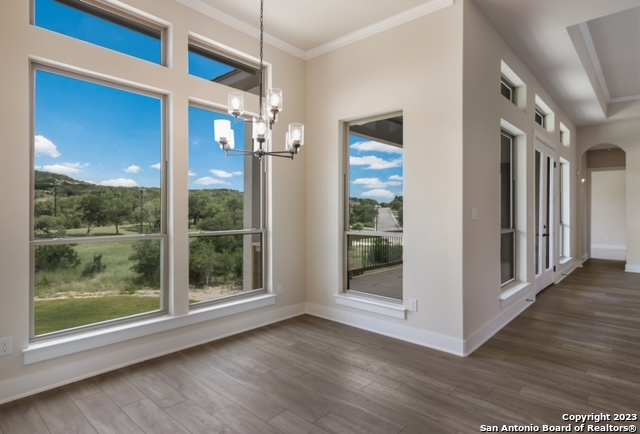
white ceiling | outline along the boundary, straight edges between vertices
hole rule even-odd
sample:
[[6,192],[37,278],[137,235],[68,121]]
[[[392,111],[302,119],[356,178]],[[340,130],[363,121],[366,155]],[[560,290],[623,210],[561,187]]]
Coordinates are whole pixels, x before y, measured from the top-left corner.
[[[640,0],[473,0],[496,29],[577,125],[593,124],[633,116],[640,116]],[[265,0],[264,13],[265,41],[304,59],[308,59],[462,0]],[[257,35],[259,26],[259,0],[175,0],[252,35]]]

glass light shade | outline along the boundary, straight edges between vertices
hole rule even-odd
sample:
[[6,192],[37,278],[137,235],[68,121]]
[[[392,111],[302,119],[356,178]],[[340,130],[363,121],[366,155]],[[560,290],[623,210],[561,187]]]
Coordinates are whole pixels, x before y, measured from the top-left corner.
[[267,94],[266,102],[268,111],[274,112],[281,112],[283,108],[283,97],[282,90],[277,88],[271,88],[273,89],[268,89]]
[[228,113],[236,117],[242,115],[244,111],[244,100],[242,92],[230,92],[228,95]]
[[293,123],[288,125],[288,131],[286,134],[286,146],[287,150],[292,150],[301,146],[304,144],[304,125],[299,123]]
[[231,121],[224,119],[215,119],[214,122],[214,134],[216,142],[220,143],[221,148],[226,150],[234,148],[234,132],[231,127]]
[[260,117],[253,117],[253,130],[252,135],[253,139],[260,140],[266,140],[267,130],[267,124],[264,118]]

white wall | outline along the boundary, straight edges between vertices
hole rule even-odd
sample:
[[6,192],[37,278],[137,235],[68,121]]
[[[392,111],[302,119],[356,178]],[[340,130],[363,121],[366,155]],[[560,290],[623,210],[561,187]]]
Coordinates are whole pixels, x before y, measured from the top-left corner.
[[[0,403],[11,399],[145,359],[268,323],[303,312],[305,263],[305,206],[305,151],[293,162],[275,162],[272,180],[272,206],[269,210],[273,226],[269,234],[272,263],[270,282],[283,284],[284,293],[276,298],[275,304],[245,313],[194,324],[195,315],[188,313],[187,215],[177,211],[186,209],[188,177],[188,100],[193,97],[205,103],[226,102],[227,88],[188,75],[186,45],[191,31],[253,56],[259,55],[257,40],[180,5],[172,0],[124,0],[128,4],[169,24],[169,46],[174,48],[169,67],[158,66],[29,25],[31,1],[3,2],[0,8],[0,51],[3,57],[0,116],[3,157],[0,161],[0,201],[4,210],[0,215],[0,225],[4,230],[0,251],[0,336],[13,336],[13,355],[0,357]],[[135,329],[121,333],[117,342],[36,363],[26,364],[22,350],[34,347],[29,342],[29,307],[30,165],[30,144],[31,140],[29,59],[37,59],[65,67],[102,74],[105,78],[140,84],[167,95],[170,112],[167,122],[169,130],[170,173],[175,189],[170,192],[170,221],[169,240],[176,245],[178,254],[171,259],[175,272],[171,274],[172,299],[170,315],[162,319],[161,331],[138,338]],[[288,122],[304,121],[305,66],[303,61],[266,45],[264,58],[275,66],[273,85],[284,89],[287,104],[274,133],[283,137]],[[55,351],[61,344],[40,345],[42,351]],[[211,310],[205,318],[215,318],[218,311]],[[181,245],[185,254],[178,253]]]
[[603,259],[626,260],[626,178],[624,169],[613,171],[591,171],[591,257]]

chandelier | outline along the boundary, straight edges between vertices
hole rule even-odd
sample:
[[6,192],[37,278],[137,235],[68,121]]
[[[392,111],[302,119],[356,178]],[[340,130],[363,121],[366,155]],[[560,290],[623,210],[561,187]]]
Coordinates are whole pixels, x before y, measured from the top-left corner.
[[[260,159],[265,156],[283,157],[293,159],[304,142],[304,125],[300,123],[290,123],[285,136],[285,150],[273,151],[271,140],[273,124],[277,121],[278,114],[282,111],[283,94],[281,89],[273,88],[267,90],[265,99],[263,96],[263,66],[264,0],[260,0],[260,4],[259,75],[259,115],[253,117],[252,132],[253,150],[243,150],[235,149],[234,134],[230,121],[225,119],[214,120],[214,129],[215,141],[219,143],[221,148],[226,154],[252,155]],[[227,111],[237,120],[244,112],[244,100],[242,92],[229,92]]]

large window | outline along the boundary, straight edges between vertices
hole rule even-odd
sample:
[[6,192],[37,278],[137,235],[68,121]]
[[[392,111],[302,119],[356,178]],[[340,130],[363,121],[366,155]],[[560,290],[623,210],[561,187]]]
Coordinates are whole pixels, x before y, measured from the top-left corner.
[[190,170],[189,211],[190,250],[189,274],[190,302],[196,304],[234,295],[240,296],[264,289],[262,255],[264,234],[261,215],[262,185],[261,162],[252,156],[227,157],[217,146],[212,145],[214,119],[230,119],[235,134],[236,150],[252,146],[250,122],[236,122],[231,116],[193,106],[189,110],[189,128],[190,132],[189,151]]
[[160,26],[147,20],[121,10],[109,7],[104,3],[99,3],[88,0],[35,0],[34,22],[36,26],[122,53],[158,64],[163,64],[163,57],[162,30]]
[[[164,38],[171,36],[147,14],[117,2],[98,0],[32,0],[34,32],[53,31],[70,37],[50,36],[60,50],[51,50],[51,56],[34,48],[32,91],[31,201],[31,341],[56,341],[60,336],[74,335],[101,328],[101,336],[117,336],[134,328],[144,334],[171,327],[187,314],[197,322],[270,304],[271,297],[256,297],[266,292],[265,185],[262,161],[252,157],[227,157],[214,141],[213,124],[218,119],[230,120],[235,132],[236,150],[251,146],[251,124],[216,111],[227,102],[201,89],[208,84],[195,82],[193,74],[213,82],[244,93],[258,93],[258,62],[190,33],[189,40],[165,45]],[[131,56],[162,65],[168,48],[172,58],[189,57],[189,73],[160,67],[150,83],[146,68],[130,68]],[[90,54],[79,68],[70,57],[56,58],[58,52],[71,52],[80,45],[71,37],[86,42],[82,50]],[[108,72],[101,70],[105,48],[116,51],[108,54],[117,67]],[[232,307],[219,301],[233,300]]]
[[137,315],[164,311],[164,263],[166,240],[163,170],[163,100],[160,96],[36,65],[34,69],[34,109],[33,226],[32,238],[33,272],[33,335],[37,336]]
[[347,163],[345,167],[347,184],[345,188],[345,244],[345,288],[349,291],[398,300],[402,300],[403,202],[403,119],[401,114],[352,124],[348,126]]
[[514,137],[504,131],[501,132],[500,163],[500,205],[501,227],[500,243],[501,249],[500,257],[501,261],[501,284],[504,285],[513,281],[516,277],[516,182],[515,169],[516,165],[515,154]]

